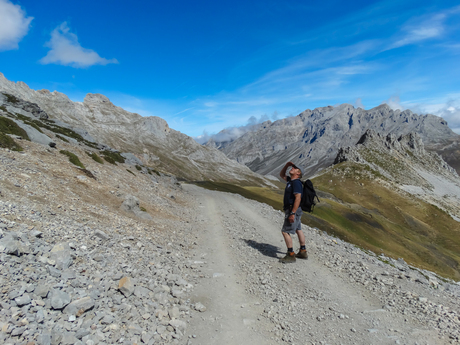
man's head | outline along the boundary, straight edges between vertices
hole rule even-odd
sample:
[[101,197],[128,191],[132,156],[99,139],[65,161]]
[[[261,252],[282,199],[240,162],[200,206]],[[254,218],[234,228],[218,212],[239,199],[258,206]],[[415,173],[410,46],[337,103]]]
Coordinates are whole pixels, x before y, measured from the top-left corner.
[[290,168],[289,174],[291,178],[291,179],[300,178],[298,179],[302,178],[302,172],[301,168],[298,167],[294,165]]

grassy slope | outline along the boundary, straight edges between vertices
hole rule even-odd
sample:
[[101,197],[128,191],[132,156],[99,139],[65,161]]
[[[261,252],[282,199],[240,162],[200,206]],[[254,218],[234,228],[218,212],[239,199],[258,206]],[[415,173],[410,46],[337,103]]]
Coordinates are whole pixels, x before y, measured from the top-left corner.
[[[460,258],[460,225],[447,214],[438,208],[407,195],[402,194],[385,187],[366,172],[359,174],[359,167],[347,162],[338,165],[312,180],[317,190],[333,194],[336,198],[322,198],[312,214],[304,214],[304,223],[316,227],[342,239],[379,254],[381,253],[394,258],[402,258],[411,265],[433,271],[445,277],[460,280],[459,266]],[[277,209],[281,209],[283,191],[258,187],[241,187],[229,184],[206,182],[198,184],[206,188],[236,193],[248,198],[267,203]],[[353,174],[342,174],[344,168],[353,169]]]
[[409,195],[404,195],[385,187],[373,179],[360,176],[359,180],[336,172],[351,163],[342,163],[313,180],[318,189],[328,192],[340,199],[343,203],[328,200],[315,210],[314,215],[330,225],[330,229],[323,229],[348,241],[378,253],[381,251],[390,256],[396,258],[401,257],[415,266],[434,271],[444,276],[460,280],[459,264],[460,260],[460,225],[446,213],[435,206],[416,199]]

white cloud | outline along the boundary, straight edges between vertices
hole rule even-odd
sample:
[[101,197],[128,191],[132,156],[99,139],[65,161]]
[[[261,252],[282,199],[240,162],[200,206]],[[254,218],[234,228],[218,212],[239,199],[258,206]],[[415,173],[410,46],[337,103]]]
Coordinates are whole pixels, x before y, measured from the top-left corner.
[[355,100],[356,101],[352,103],[354,107],[359,108],[357,107],[364,109],[365,109],[365,107],[362,102],[362,98],[358,98]]
[[57,64],[81,68],[89,67],[95,65],[106,65],[112,63],[118,63],[117,59],[107,59],[100,57],[94,50],[83,48],[78,41],[78,38],[75,34],[71,33],[69,28],[66,22],[64,22],[51,33],[51,39],[44,45],[51,49],[46,56],[41,59],[39,63],[46,64]]
[[423,113],[430,113],[441,117],[448,122],[449,128],[451,128],[455,133],[460,134],[460,95],[451,95],[445,102],[436,104],[418,105],[418,109],[419,107]]
[[401,104],[400,97],[396,95],[393,95],[395,96],[391,96],[388,100],[383,101],[382,104],[387,104],[391,109],[396,110],[403,110],[408,108],[406,107],[405,109]]
[[[209,135],[207,131],[203,131],[203,134],[194,138],[198,143],[203,144],[207,142],[212,139],[216,142],[223,142],[232,141],[240,137],[246,133],[252,131],[256,131],[260,126],[263,122],[269,121],[269,117],[267,114],[263,114],[258,118],[254,116],[249,117],[247,121],[247,125],[234,127],[228,127],[221,131],[216,134]],[[277,118],[279,114],[275,111],[272,116],[272,118]]]
[[429,39],[437,38],[441,36],[445,30],[443,21],[446,19],[446,15],[442,13],[433,15],[433,16],[421,22],[417,22],[417,24],[408,24],[404,26],[402,30],[403,34],[393,43],[386,50],[396,48],[420,42]]
[[15,5],[7,0],[0,0],[0,51],[5,50],[18,49],[18,44],[28,31],[33,17],[26,17],[26,14],[19,5]]

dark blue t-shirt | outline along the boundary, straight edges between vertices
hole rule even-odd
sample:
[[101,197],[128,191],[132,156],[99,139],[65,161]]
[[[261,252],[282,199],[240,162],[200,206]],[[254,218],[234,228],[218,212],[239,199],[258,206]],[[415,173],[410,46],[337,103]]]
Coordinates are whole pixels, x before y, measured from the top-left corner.
[[303,190],[303,186],[301,181],[300,179],[296,179],[291,181],[291,177],[287,177],[287,184],[285,189],[284,198],[284,203],[283,207],[285,210],[288,209],[294,204],[295,198],[294,194],[302,194]]

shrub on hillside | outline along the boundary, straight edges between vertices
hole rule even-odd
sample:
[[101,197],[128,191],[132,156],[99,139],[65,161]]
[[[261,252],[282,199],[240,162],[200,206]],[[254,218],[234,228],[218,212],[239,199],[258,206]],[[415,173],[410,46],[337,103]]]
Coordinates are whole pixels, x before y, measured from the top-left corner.
[[12,138],[5,134],[0,132],[0,147],[10,149],[14,151],[23,151],[23,148],[12,139]]
[[89,156],[95,161],[101,164],[104,164],[103,160],[95,153],[94,152],[90,152],[86,151],[87,155]]
[[115,152],[107,150],[102,150],[104,151],[100,151],[100,153],[106,161],[112,164],[116,164],[116,162],[123,163],[125,162],[125,158],[118,152]]
[[2,116],[0,116],[0,132],[6,134],[11,134],[19,136],[25,139],[30,141],[30,139],[27,134],[25,130],[24,130],[20,127],[12,120]]
[[85,166],[81,163],[79,159],[74,153],[64,150],[60,150],[59,152],[64,155],[68,156],[70,162],[75,165],[83,169],[85,169]]

